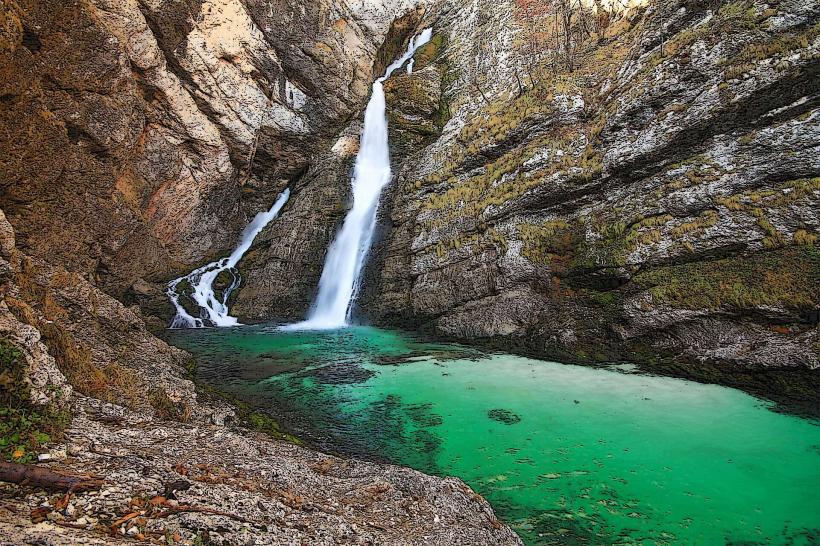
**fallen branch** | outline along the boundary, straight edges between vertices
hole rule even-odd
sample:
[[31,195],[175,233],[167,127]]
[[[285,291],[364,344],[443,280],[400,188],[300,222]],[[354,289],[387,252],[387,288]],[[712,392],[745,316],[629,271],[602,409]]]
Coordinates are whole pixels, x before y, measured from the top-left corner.
[[174,506],[166,502],[161,505],[167,509],[163,512],[152,516],[154,518],[163,518],[168,517],[176,513],[180,513],[193,512],[224,516],[240,522],[257,525],[261,525],[261,522],[250,520],[238,515],[203,506],[189,505],[180,505]]
[[103,483],[103,479],[93,476],[72,474],[53,471],[44,467],[14,463],[0,462],[0,481],[12,483],[20,485],[37,487],[49,490],[57,491],[80,492],[100,489]]
[[110,527],[114,531],[121,525],[126,522],[130,520],[140,516],[142,514],[139,512],[132,512],[122,517],[114,522]]

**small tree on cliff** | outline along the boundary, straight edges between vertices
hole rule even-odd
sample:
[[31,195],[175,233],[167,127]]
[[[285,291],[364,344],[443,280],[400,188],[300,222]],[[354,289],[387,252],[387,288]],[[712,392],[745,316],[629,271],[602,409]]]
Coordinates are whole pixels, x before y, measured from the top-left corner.
[[[473,69],[468,77],[468,82],[471,87],[479,93],[485,104],[489,105],[490,102],[484,90],[486,83],[486,74],[489,72],[487,64],[489,59],[493,57],[490,54],[490,43],[483,34],[479,34],[478,39],[474,42],[472,57],[475,63]],[[488,13],[479,6],[477,17],[477,23],[480,28],[488,23],[489,17]]]
[[572,73],[575,68],[576,49],[580,44],[602,25],[608,24],[609,15],[599,0],[594,3],[601,6],[597,9],[589,7],[583,0],[516,0],[515,11],[523,31],[518,41],[519,49],[525,61],[525,66],[533,86],[538,68],[545,60],[555,74],[562,68]]
[[517,40],[516,45],[524,64],[523,68],[527,73],[531,86],[536,86],[537,76],[541,63],[545,59],[549,59],[553,71],[555,71],[555,65],[553,57],[554,53],[550,43],[552,38],[549,31],[552,14],[549,8],[550,2],[543,0],[516,0],[515,14],[522,28]]

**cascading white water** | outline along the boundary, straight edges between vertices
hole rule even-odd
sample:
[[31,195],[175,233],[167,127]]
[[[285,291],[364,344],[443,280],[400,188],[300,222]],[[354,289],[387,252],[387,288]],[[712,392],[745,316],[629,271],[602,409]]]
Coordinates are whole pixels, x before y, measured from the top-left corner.
[[381,193],[392,177],[388,144],[388,129],[383,82],[389,78],[393,72],[409,61],[408,73],[412,73],[412,59],[417,49],[429,42],[432,36],[432,29],[427,29],[412,39],[405,54],[388,67],[384,75],[373,84],[372,95],[365,112],[365,120],[352,183],[353,205],[329,250],[320,280],[318,296],[306,321],[286,327],[290,329],[332,329],[346,326],[365,260],[371,245],[376,225],[376,217]]
[[[257,214],[243,232],[239,244],[229,257],[213,262],[195,270],[188,275],[172,281],[167,288],[167,293],[177,311],[170,327],[174,329],[185,328],[202,328],[206,326],[227,327],[238,325],[238,320],[230,315],[227,303],[231,294],[241,283],[235,267],[251,246],[257,235],[277,216],[290,197],[290,190],[287,189],[279,195],[271,210]],[[201,309],[201,317],[197,318],[190,315],[179,301],[181,295],[178,290],[182,281],[187,281],[193,290],[190,296]],[[229,271],[232,276],[231,285],[224,290],[221,299],[216,296],[213,287],[214,280],[224,271]]]

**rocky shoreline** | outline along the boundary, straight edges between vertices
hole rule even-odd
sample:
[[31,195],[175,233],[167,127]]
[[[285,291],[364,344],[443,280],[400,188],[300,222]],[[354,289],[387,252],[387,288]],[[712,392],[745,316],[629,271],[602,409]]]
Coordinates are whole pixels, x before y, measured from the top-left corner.
[[709,360],[694,360],[682,358],[677,353],[654,350],[644,347],[644,353],[638,354],[625,349],[611,352],[609,360],[593,360],[581,358],[576,354],[554,349],[547,350],[522,340],[511,340],[505,337],[473,340],[441,335],[430,329],[429,335],[437,340],[461,343],[541,360],[554,360],[562,363],[596,367],[623,363],[635,366],[644,374],[674,377],[699,383],[720,385],[740,390],[774,404],[772,410],[813,419],[820,418],[820,369],[813,368],[773,369],[765,366],[751,367],[740,367],[729,361]]
[[442,544],[508,545],[521,544],[516,534],[498,521],[488,503],[458,479],[433,477],[408,469],[324,455],[247,429],[209,424],[163,421],[92,399],[77,397],[73,403],[73,421],[60,445],[50,446],[48,467],[101,476],[105,480],[100,490],[65,496],[7,484],[0,485],[0,544],[125,544],[137,541],[159,544],[310,545],[373,544],[410,545]]

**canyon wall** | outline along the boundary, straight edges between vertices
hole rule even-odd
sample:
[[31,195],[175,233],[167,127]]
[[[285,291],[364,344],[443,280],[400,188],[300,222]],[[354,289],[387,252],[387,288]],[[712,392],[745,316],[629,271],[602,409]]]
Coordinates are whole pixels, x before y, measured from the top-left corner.
[[[195,386],[190,355],[163,342],[149,331],[165,327],[171,309],[161,290],[167,281],[203,262],[229,253],[250,217],[268,207],[286,185],[298,191],[294,211],[315,199],[321,205],[302,217],[330,236],[335,226],[324,216],[344,202],[347,179],[329,177],[326,190],[312,182],[324,168],[316,159],[355,144],[355,138],[331,151],[338,132],[358,117],[373,79],[407,34],[392,22],[398,12],[417,18],[415,6],[402,0],[336,2],[164,0],[9,0],[0,5],[0,405],[3,412],[0,460],[39,464],[37,468],[100,475],[101,491],[68,493],[60,503],[40,488],[4,482],[11,472],[4,466],[0,533],[8,543],[121,544],[158,538],[179,544],[238,543],[521,544],[517,536],[497,520],[488,503],[459,480],[432,477],[407,469],[327,456],[286,442],[274,421]],[[140,517],[120,517],[137,509]],[[325,249],[318,241],[316,261]]]
[[[313,156],[329,149],[337,132],[358,115],[368,94],[379,52],[396,14],[410,10],[409,0],[340,4],[335,2],[160,0],[12,1],[3,3],[0,59],[0,164],[2,168],[0,202],[26,253],[77,272],[112,295],[164,316],[169,312],[161,294],[163,282],[229,251],[251,216],[268,208],[282,188],[300,179],[312,163]],[[343,190],[330,188],[323,207],[334,210],[342,199]]]

